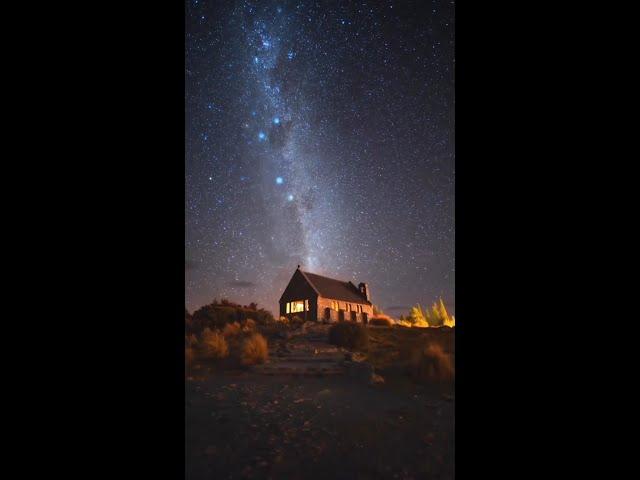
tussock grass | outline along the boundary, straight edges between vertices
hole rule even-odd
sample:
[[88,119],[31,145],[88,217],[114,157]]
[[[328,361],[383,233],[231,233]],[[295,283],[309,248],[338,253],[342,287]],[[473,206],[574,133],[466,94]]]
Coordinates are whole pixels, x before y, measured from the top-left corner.
[[191,368],[194,362],[195,358],[195,349],[190,346],[185,348],[185,366],[187,369]]
[[235,322],[231,323],[225,324],[222,330],[222,335],[227,339],[230,337],[234,337],[240,335],[242,332],[242,328],[239,322]]
[[204,359],[211,360],[218,360],[227,357],[229,353],[228,345],[224,335],[215,330],[211,331],[208,327],[204,329],[201,340],[199,344],[199,356]]
[[268,358],[268,349],[267,340],[260,333],[254,333],[246,337],[242,342],[240,352],[240,363],[246,366],[264,363]]
[[409,367],[409,372],[412,378],[419,382],[438,382],[451,381],[454,377],[454,368],[452,363],[451,356],[445,353],[440,345],[436,343],[428,343],[426,346],[413,350]]
[[393,326],[391,327],[380,327],[369,329],[370,346],[367,355],[367,360],[385,377],[404,377],[418,383],[454,380],[455,374],[455,329],[445,327],[437,328],[406,328]]
[[245,332],[252,332],[256,331],[256,322],[252,319],[250,318],[245,320],[241,323],[242,331]]

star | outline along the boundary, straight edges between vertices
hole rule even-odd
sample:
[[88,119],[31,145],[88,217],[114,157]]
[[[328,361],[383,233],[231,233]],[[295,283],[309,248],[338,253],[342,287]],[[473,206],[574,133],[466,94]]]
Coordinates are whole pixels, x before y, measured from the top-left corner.
[[[288,7],[280,0],[229,2],[191,0],[186,4],[185,71],[185,256],[195,267],[185,271],[185,301],[190,312],[226,295],[245,304],[256,301],[275,314],[291,267],[304,262],[311,271],[346,281],[369,283],[378,306],[431,305],[440,293],[453,312],[455,303],[455,238],[454,65],[454,2],[423,2],[411,9],[398,9],[389,2],[382,6],[345,2],[295,2]],[[253,282],[252,289],[228,288],[228,282]],[[390,310],[392,317],[409,311]]]

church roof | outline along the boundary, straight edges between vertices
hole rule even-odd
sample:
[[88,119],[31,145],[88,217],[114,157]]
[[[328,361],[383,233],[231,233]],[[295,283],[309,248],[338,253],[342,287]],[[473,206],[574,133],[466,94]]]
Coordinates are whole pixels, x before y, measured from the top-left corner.
[[300,271],[310,284],[318,293],[321,297],[332,299],[370,305],[372,304],[367,299],[351,281],[346,282],[319,275],[309,272]]

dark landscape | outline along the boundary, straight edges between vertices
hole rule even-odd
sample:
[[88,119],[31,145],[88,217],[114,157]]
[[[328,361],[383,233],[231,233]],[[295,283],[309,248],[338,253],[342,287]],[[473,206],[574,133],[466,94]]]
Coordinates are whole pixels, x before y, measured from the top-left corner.
[[185,359],[186,479],[454,479],[455,339],[455,2],[448,0],[392,2],[289,0],[185,1]]
[[186,479],[233,478],[321,478],[368,479],[383,478],[416,479],[421,478],[454,479],[454,388],[453,371],[424,370],[417,367],[415,357],[421,346],[437,344],[452,368],[455,356],[454,328],[367,327],[368,345],[352,351],[328,343],[330,325],[309,322],[297,325],[285,325],[275,321],[251,327],[268,341],[268,360],[249,366],[239,366],[230,361],[192,361],[187,367],[185,392],[186,412]]

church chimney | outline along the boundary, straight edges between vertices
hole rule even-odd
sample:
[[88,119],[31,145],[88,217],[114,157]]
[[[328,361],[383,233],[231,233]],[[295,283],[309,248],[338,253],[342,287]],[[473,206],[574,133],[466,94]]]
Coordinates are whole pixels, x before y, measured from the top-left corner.
[[370,298],[370,293],[368,287],[369,286],[365,283],[359,283],[358,288],[359,286],[359,290],[366,299],[367,301],[371,301]]

